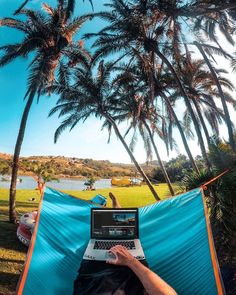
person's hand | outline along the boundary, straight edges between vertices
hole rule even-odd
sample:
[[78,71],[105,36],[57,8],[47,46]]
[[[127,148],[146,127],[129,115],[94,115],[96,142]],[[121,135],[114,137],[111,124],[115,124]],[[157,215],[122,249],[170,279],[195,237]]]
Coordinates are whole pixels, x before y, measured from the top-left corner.
[[133,263],[135,259],[128,250],[124,246],[118,245],[113,247],[108,251],[111,253],[115,256],[115,259],[110,259],[106,261],[107,263],[112,264],[119,265],[128,266]]

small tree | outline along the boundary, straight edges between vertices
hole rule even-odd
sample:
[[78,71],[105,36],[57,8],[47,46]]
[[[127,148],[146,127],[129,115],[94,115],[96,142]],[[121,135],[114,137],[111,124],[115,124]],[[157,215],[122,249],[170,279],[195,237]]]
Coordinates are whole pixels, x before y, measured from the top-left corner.
[[38,181],[44,184],[48,182],[55,181],[59,182],[59,181],[58,177],[55,176],[55,172],[54,169],[50,168],[47,164],[36,164],[29,170],[32,172],[38,177]]
[[91,178],[87,179],[85,183],[83,184],[89,188],[89,190],[91,190],[95,188],[93,187],[96,181],[93,177],[89,177]]
[[12,172],[11,171],[10,165],[2,163],[0,163],[0,175],[4,175],[2,176],[7,175],[8,175]]

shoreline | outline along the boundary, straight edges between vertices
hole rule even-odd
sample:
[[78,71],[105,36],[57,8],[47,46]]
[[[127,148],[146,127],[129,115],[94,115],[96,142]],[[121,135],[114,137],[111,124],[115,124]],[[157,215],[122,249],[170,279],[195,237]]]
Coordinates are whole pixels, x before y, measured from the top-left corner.
[[[86,180],[92,177],[77,176],[73,176],[61,175],[56,175],[58,176],[54,176],[57,177],[59,179],[67,179],[82,180],[80,181]],[[22,173],[18,175],[18,178],[27,176],[28,177],[35,177],[35,174],[26,174]],[[110,180],[111,178],[94,177],[93,177],[96,181],[101,180]],[[1,175],[1,177],[5,177],[3,176]]]

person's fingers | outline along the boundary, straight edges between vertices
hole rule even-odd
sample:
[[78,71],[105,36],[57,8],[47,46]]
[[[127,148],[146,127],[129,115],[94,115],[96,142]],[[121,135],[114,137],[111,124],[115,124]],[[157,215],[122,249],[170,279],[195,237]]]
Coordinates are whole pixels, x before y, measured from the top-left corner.
[[121,246],[123,250],[127,250],[125,251],[129,250],[124,246]]
[[119,253],[125,256],[125,254],[126,256],[128,252],[127,248],[124,247],[119,245],[120,246],[117,246],[114,248],[111,249],[117,253]]
[[120,246],[117,248],[117,252],[118,251],[123,254],[127,254],[128,251],[126,247],[122,246]]
[[109,252],[113,254],[114,255],[116,260],[118,260],[122,259],[125,255],[122,251],[122,249],[112,249],[111,251],[111,248]]
[[117,253],[116,249],[111,249],[110,248],[109,253],[112,253],[115,257],[117,260]]
[[114,246],[118,249],[124,250],[122,249],[127,249],[127,248],[121,245],[116,245],[118,246]]
[[111,250],[115,250],[116,251],[120,249],[120,245],[117,245],[109,249]]
[[129,253],[126,247],[119,245],[115,245],[117,246],[112,247],[109,251],[115,255],[117,257],[119,253],[119,257],[126,256],[127,256],[128,252]]

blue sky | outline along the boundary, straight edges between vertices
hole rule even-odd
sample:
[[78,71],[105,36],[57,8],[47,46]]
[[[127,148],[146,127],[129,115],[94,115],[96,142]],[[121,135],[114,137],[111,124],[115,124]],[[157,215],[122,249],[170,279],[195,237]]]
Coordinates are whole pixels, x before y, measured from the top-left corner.
[[[113,134],[111,142],[107,144],[108,135],[106,131],[101,131],[102,122],[90,117],[83,125],[82,123],[71,132],[65,131],[61,136],[56,144],[53,143],[53,135],[60,122],[56,116],[49,118],[47,117],[50,109],[55,105],[56,99],[55,95],[50,97],[41,97],[38,104],[34,103],[30,113],[21,154],[24,156],[33,155],[60,155],[77,157],[82,158],[105,159],[115,162],[131,163],[129,157],[121,144]],[[26,88],[27,74],[27,67],[29,60],[25,59],[19,59],[14,62],[0,69],[0,152],[13,153],[18,130],[25,103],[23,99]],[[21,35],[13,29],[0,28],[0,46],[8,43],[20,41]],[[12,16],[13,11],[17,8],[22,1],[16,0],[0,0],[0,17]],[[76,14],[81,14],[91,12],[91,7],[88,1],[77,0]],[[139,162],[145,162],[146,157],[141,139],[139,140],[135,150],[135,156]],[[88,22],[83,28],[81,33],[97,31],[101,24],[99,20]],[[158,146],[163,159],[166,160],[167,156],[164,145],[157,139]],[[189,143],[194,156],[200,152],[196,142],[193,141]],[[94,1],[95,11],[98,11],[106,1],[105,0]],[[36,0],[31,0],[29,7],[40,7],[42,1]],[[179,152],[184,153],[182,145],[180,143]],[[172,152],[169,157],[177,156],[177,152]],[[176,133],[176,139],[178,143],[181,141],[179,137]],[[124,132],[126,128],[125,124],[120,128]],[[53,4],[56,0],[44,1]],[[223,127],[222,134],[226,132]],[[181,113],[181,106],[178,111]],[[86,42],[85,46],[90,45]],[[235,113],[231,113],[235,116]]]

